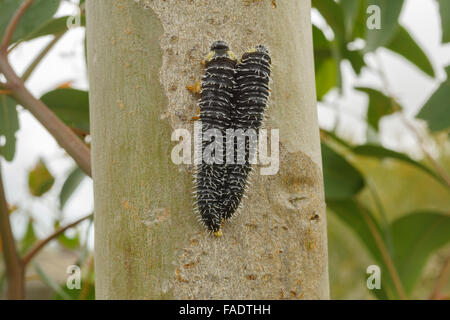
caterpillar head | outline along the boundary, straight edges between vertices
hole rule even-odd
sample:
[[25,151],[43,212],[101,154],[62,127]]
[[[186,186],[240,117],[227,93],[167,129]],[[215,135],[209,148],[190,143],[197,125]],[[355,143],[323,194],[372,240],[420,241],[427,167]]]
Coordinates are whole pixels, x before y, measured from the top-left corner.
[[271,60],[270,53],[267,47],[263,45],[258,45],[256,46],[245,53],[243,54],[242,59],[243,60],[244,60],[252,56],[256,56],[263,57],[270,63],[271,63]]
[[204,60],[204,64],[210,62],[214,59],[219,58],[226,58],[230,60],[235,61],[237,60],[235,54],[230,50],[228,44],[224,41],[220,40],[213,42],[213,43],[210,48],[210,51]]

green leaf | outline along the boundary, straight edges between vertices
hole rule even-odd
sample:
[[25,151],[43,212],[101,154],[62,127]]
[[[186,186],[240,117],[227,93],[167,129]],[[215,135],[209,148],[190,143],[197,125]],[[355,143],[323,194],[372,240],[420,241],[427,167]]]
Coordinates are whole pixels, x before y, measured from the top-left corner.
[[43,95],[41,99],[58,117],[68,125],[72,127],[77,128],[86,132],[89,132],[89,103],[88,92],[69,88],[64,88],[51,91]]
[[394,298],[398,297],[393,284],[392,278],[388,271],[382,254],[380,250],[380,246],[386,248],[385,254],[389,256],[392,254],[387,249],[385,236],[380,225],[374,217],[371,211],[354,200],[352,199],[347,199],[343,200],[326,200],[327,207],[335,213],[337,217],[350,227],[365,246],[374,260],[375,258],[374,264],[379,265],[382,271],[382,286],[383,290],[378,292],[371,292],[380,298],[385,298],[388,296]]
[[321,134],[321,138],[322,142],[326,142],[329,138],[330,139],[335,142],[336,142],[344,147],[348,148],[352,148],[352,145],[335,134],[334,132],[325,130],[326,129],[320,129]]
[[340,5],[333,0],[312,0],[312,6],[316,8],[320,13],[334,32],[335,36],[340,42],[344,43],[345,37],[345,27],[344,20],[342,12]]
[[344,20],[346,36],[347,40],[350,40],[353,33],[353,29],[355,24],[355,21],[359,12],[362,2],[358,0],[340,0],[340,5],[342,9]]
[[390,158],[399,160],[407,163],[412,165],[428,174],[445,186],[447,186],[446,182],[438,175],[433,171],[424,165],[412,159],[406,155],[383,147],[378,145],[367,144],[351,148],[352,152],[359,155],[372,157],[380,159]]
[[400,218],[393,222],[392,227],[393,240],[396,254],[394,260],[405,289],[406,293],[409,294],[420,276],[422,270],[425,265],[430,254],[444,245],[450,242],[450,216],[443,213],[423,211],[409,214]]
[[0,0],[0,9],[1,7],[0,14],[0,38],[3,38],[3,35],[11,19],[16,11],[20,5],[20,1],[14,0]]
[[327,207],[332,210],[335,214],[355,232],[368,250],[377,263],[382,263],[382,259],[371,228],[368,224],[368,218],[373,224],[373,225],[379,234],[382,234],[381,228],[378,223],[371,214],[363,215],[360,210],[357,203],[353,199],[337,200],[326,200]]
[[442,43],[446,43],[450,42],[450,1],[446,0],[438,0],[440,9],[441,22],[442,28]]
[[374,89],[365,87],[356,87],[355,89],[359,91],[363,92],[369,95],[369,105],[367,113],[367,120],[369,124],[378,132],[379,127],[379,123],[380,119],[384,116],[389,115],[401,109],[400,105],[393,99]]
[[[50,35],[55,35],[63,33],[68,31],[67,25],[67,21],[71,16],[62,16],[64,17],[55,18],[48,21],[46,23],[29,35],[27,36],[26,41],[43,36]],[[81,26],[85,26],[85,17],[83,14],[80,21]]]
[[4,136],[5,140],[5,144],[1,147],[0,152],[7,161],[12,161],[14,157],[15,153],[16,143],[16,137],[15,135],[19,128],[19,124],[18,113],[16,107],[16,102],[10,97],[6,95],[0,95],[0,137]]
[[[73,250],[80,247],[80,240],[78,231],[74,237],[68,237],[63,231],[63,233],[59,235],[57,239],[60,244],[64,247],[70,250]],[[58,220],[56,220],[54,226],[55,230],[57,230],[60,226],[60,224]]]
[[66,300],[70,300],[72,299],[70,295],[65,292],[59,284],[44,272],[36,262],[34,262],[33,265],[36,272],[44,283],[45,284],[50,288],[59,296],[63,299]]
[[80,239],[78,233],[75,237],[71,238],[65,235],[66,234],[61,234],[58,238],[58,242],[64,247],[70,250],[73,250],[80,247]]
[[322,31],[314,25],[313,28],[313,39],[314,45],[315,67],[315,76],[317,98],[320,102],[323,97],[331,88],[339,86],[338,80],[340,77],[340,71],[337,62],[339,58],[336,59],[337,53],[335,48],[336,44],[328,41]]
[[431,77],[435,77],[435,73],[432,65],[428,57],[425,53],[412,37],[408,31],[404,27],[400,26],[392,39],[385,47],[402,56],[412,63],[425,73]]
[[68,176],[62,187],[59,198],[60,198],[60,205],[61,209],[63,209],[67,201],[68,200],[84,178],[86,176],[84,172],[77,166],[71,172]]
[[[12,43],[24,39],[49,21],[56,12],[60,4],[60,0],[35,0],[32,4],[26,11],[17,25],[11,40]],[[3,35],[9,22],[18,8],[21,6],[22,1],[14,0],[0,0],[0,6],[2,10],[0,14],[0,35]]]
[[360,74],[362,69],[365,65],[365,62],[362,54],[358,51],[352,51],[345,49],[343,55],[343,57],[349,61],[356,74],[358,75]]
[[30,218],[28,222],[27,228],[25,234],[21,240],[20,247],[20,252],[25,253],[30,249],[37,239],[37,238],[34,231],[33,220]]
[[27,38],[28,35],[32,33],[37,29],[46,24],[53,16],[56,12],[60,4],[60,0],[35,0],[28,10],[25,13],[19,22],[13,36],[12,42]]
[[321,63],[318,70],[316,71],[316,75],[315,79],[317,96],[318,101],[321,101],[324,96],[334,87],[337,85],[337,80],[336,82],[337,77],[336,73],[337,67],[335,59],[329,58]]
[[[450,110],[449,106],[450,96],[450,75],[448,75],[447,78],[433,94],[418,113],[417,118],[427,121],[429,129],[434,132],[445,130],[450,127]],[[450,70],[450,66],[446,68]]]
[[325,190],[326,199],[342,199],[349,198],[357,194],[364,186],[364,179],[357,169],[355,169],[352,165],[348,163],[346,159],[336,152],[326,144],[322,144],[323,169]]
[[[366,32],[366,38],[367,40],[366,45],[365,52],[371,52],[377,49],[378,47],[383,46],[390,42],[390,41],[396,32],[398,27],[398,19],[401,12],[403,6],[404,0],[368,0],[368,7],[372,5],[377,5],[380,9],[381,29],[368,29]],[[366,16],[369,18],[369,15]]]
[[[355,18],[353,29],[353,33],[351,37],[352,40],[357,38],[364,39],[366,35],[367,25],[366,26],[368,16],[366,11],[368,7],[367,2],[367,0],[356,0],[361,3],[360,4],[359,10]],[[347,0],[350,1],[352,0]]]
[[313,25],[313,36],[314,54],[315,68],[317,71],[321,63],[331,57],[332,57],[331,48],[331,43],[325,36],[321,29]]
[[34,168],[29,174],[28,182],[30,193],[34,196],[40,197],[49,190],[53,186],[55,179],[48,170],[43,160],[41,158]]

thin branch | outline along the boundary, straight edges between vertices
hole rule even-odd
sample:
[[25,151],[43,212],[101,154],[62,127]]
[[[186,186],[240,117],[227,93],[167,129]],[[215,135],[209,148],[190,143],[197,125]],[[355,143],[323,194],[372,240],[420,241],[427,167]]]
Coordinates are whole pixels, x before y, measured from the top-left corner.
[[7,48],[18,22],[26,10],[31,4],[33,0],[27,0],[19,8],[7,27],[5,34],[0,46],[0,69],[7,81],[6,85],[9,90],[13,91],[13,96],[19,104],[30,111],[33,115],[49,132],[56,140],[61,147],[65,149],[68,154],[75,160],[79,166],[87,175],[91,176],[90,151],[88,147],[84,144],[70,128],[66,125],[41,101],[35,98],[26,88],[22,80],[15,72],[9,63],[7,55]]
[[8,206],[6,201],[1,174],[1,167],[0,169],[0,234],[2,242],[4,260],[5,262],[7,284],[8,286],[8,299],[24,299],[24,266],[18,254],[10,223]]
[[366,212],[366,209],[357,202],[356,202],[371,232],[374,237],[377,246],[380,251],[383,260],[393,281],[395,287],[400,299],[405,301],[407,298],[404,289],[397,271],[391,257],[385,244],[382,238],[373,222]]
[[4,36],[0,45],[0,55],[4,57],[8,56],[7,55],[7,51],[17,25],[25,12],[31,5],[33,1],[34,0],[26,0],[18,9],[11,20],[10,21],[4,33]]
[[88,215],[83,217],[65,226],[58,229],[52,234],[46,238],[40,241],[31,248],[27,254],[26,253],[22,260],[24,266],[26,266],[37,253],[48,243],[66,231],[66,230],[71,228],[75,226],[81,222],[87,219],[92,217],[92,213]]
[[33,96],[26,88],[22,80],[16,74],[5,57],[0,57],[0,69],[8,81],[7,85],[9,89],[13,91],[13,96],[19,104],[31,112],[36,119],[45,127],[58,143],[75,161],[84,172],[89,176],[91,175],[90,150],[77,136],[74,132],[55,115],[43,102]]
[[29,66],[23,74],[21,78],[23,82],[26,82],[30,76],[37,66],[47,54],[53,47],[62,37],[64,34],[64,32],[54,36],[54,38],[49,43],[34,60]]
[[445,260],[444,265],[438,277],[433,291],[429,299],[432,300],[436,300],[440,298],[442,290],[445,286],[447,283],[448,278],[450,271],[450,257],[447,257],[446,262]]
[[21,44],[24,42],[21,40],[19,40],[16,42],[8,48],[8,52],[7,53],[9,54]]

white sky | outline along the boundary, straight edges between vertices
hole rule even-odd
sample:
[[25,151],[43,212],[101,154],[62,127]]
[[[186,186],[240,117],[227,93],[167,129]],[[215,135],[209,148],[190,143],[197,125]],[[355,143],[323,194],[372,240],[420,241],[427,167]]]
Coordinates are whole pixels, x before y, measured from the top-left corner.
[[[21,209],[12,216],[14,232],[22,234],[29,215],[38,221],[38,236],[44,236],[52,231],[53,220],[58,214],[58,195],[64,179],[74,163],[64,152],[42,126],[26,111],[20,108],[20,129],[17,135],[17,147],[14,161],[10,163],[2,160],[2,170],[8,203],[21,205]],[[443,67],[450,64],[450,45],[442,46],[440,42],[441,32],[438,8],[435,0],[407,0],[400,20],[426,52],[430,58],[438,75],[436,79],[431,79],[404,60],[384,50],[380,50],[377,54],[385,69],[390,86],[389,90],[401,103],[411,117],[416,113],[445,77]],[[82,29],[74,29],[64,36],[37,68],[27,83],[28,88],[38,97],[62,83],[73,80],[72,86],[82,89],[88,89],[84,60],[83,35]],[[342,112],[340,131],[344,136],[349,136],[362,143],[365,136],[365,126],[363,121],[355,121],[363,116],[368,101],[364,94],[353,91],[352,87],[359,85],[381,88],[381,84],[377,76],[366,70],[358,80],[347,65],[344,69],[344,96],[338,100],[336,94],[332,92],[325,99],[337,105]],[[414,139],[405,129],[396,116],[390,116],[381,121],[381,139],[384,146],[409,153],[414,156],[420,156]],[[44,159],[57,182],[50,192],[41,198],[34,198],[29,194],[27,185],[28,173],[40,157]],[[63,214],[63,221],[70,222],[93,211],[92,181],[87,178],[66,205]],[[20,74],[51,38],[47,36],[22,45],[13,51],[10,60],[15,68]],[[335,114],[332,108],[319,105],[319,122],[323,128],[333,128]],[[77,8],[64,1],[57,15],[75,14]],[[367,62],[373,64],[374,58],[369,56]],[[89,242],[92,247],[93,239],[91,231]],[[86,227],[86,223],[80,228],[83,234]],[[318,21],[317,16],[313,14],[313,21]]]

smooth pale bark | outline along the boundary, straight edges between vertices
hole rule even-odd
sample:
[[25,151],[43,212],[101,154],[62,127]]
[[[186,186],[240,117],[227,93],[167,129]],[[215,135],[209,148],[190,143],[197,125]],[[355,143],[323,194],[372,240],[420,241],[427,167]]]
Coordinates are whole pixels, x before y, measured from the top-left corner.
[[[269,299],[288,298],[327,299],[329,295],[327,261],[326,224],[314,80],[310,0],[256,1],[221,0],[187,1],[172,0],[132,1],[87,0],[88,60],[89,67],[93,171],[95,206],[95,247],[96,293],[98,299],[141,299],[164,298]],[[273,59],[272,92],[266,128],[280,128],[280,171],[274,176],[261,176],[257,167],[244,209],[237,218],[223,226],[223,238],[213,238],[197,222],[193,210],[191,166],[173,164],[170,157],[172,147],[171,134],[174,128],[185,128],[191,131],[198,98],[186,90],[186,85],[194,83],[203,73],[202,60],[212,42],[220,39],[226,40],[238,56],[256,44],[265,44],[270,48]]]

